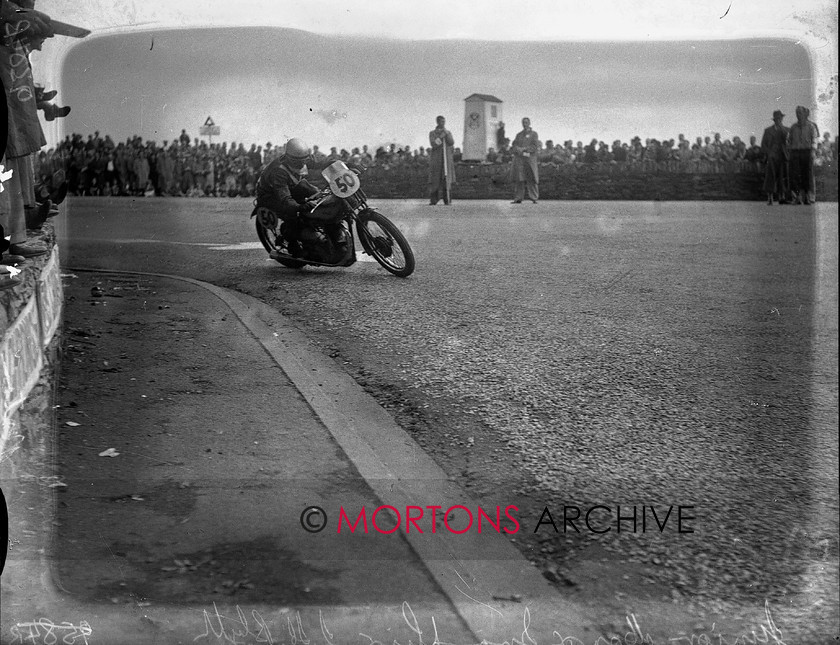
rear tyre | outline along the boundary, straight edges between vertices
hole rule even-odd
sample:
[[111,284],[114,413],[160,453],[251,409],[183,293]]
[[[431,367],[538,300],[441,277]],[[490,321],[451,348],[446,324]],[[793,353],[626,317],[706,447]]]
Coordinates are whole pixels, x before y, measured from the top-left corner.
[[[259,207],[254,211],[257,236],[264,247],[270,254],[274,251],[278,250],[275,242],[278,233],[277,230],[279,225],[277,215],[270,210]],[[279,263],[290,268],[302,268],[306,263],[298,260],[282,259],[274,259]]]
[[360,216],[358,224],[360,241],[366,252],[377,260],[382,267],[398,277],[407,277],[412,274],[415,268],[415,258],[411,248],[401,231],[385,216],[375,210],[368,210]]

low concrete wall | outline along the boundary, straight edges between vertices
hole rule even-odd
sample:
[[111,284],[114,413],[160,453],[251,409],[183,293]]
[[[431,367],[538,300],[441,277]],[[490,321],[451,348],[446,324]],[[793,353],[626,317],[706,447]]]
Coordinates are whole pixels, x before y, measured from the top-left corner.
[[[691,172],[674,169],[602,164],[562,166],[541,165],[540,170],[540,199],[589,200],[662,200],[666,201],[725,200],[755,201],[766,199],[762,189],[763,173],[755,170],[721,168],[719,172]],[[514,191],[508,165],[456,163],[456,183],[452,189],[452,199],[510,199]],[[396,166],[391,168],[373,167],[364,172],[363,185],[366,194],[372,198],[428,198],[428,170],[422,166]],[[817,199],[821,201],[838,201],[838,175],[836,166],[824,166],[817,169]]]
[[40,444],[43,438],[29,437],[22,430],[18,412],[50,365],[53,342],[60,323],[63,298],[58,251],[52,226],[46,223],[38,236],[51,250],[49,254],[29,259],[18,277],[23,283],[17,287],[0,292],[0,478],[5,480],[10,474],[7,470],[11,455],[34,444]]
[[[43,572],[48,571],[48,554],[54,522],[56,486],[62,485],[55,474],[54,374],[58,361],[60,338],[59,330],[64,300],[58,253],[52,224],[45,224],[38,237],[51,249],[49,254],[27,260],[19,277],[23,284],[0,292],[0,487],[9,515],[7,557],[0,581],[0,604],[10,611],[14,603],[24,602],[37,617],[51,587]],[[4,627],[2,642],[9,636]]]

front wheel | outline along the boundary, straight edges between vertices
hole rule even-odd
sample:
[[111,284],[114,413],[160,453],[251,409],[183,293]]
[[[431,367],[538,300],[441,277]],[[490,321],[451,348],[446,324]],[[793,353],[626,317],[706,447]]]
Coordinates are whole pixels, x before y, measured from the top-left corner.
[[412,274],[415,268],[415,260],[413,252],[402,232],[386,217],[376,211],[368,210],[359,217],[358,225],[360,242],[367,253],[376,259],[386,270],[399,277],[406,277]]

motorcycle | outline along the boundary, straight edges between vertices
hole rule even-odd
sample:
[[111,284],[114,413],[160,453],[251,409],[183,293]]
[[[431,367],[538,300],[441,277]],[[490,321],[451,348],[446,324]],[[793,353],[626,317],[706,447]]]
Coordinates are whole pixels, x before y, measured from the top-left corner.
[[415,259],[412,249],[401,231],[386,217],[367,204],[367,198],[361,188],[360,171],[348,167],[343,161],[335,161],[321,172],[328,185],[311,199],[315,204],[309,213],[300,217],[301,223],[293,231],[290,224],[282,221],[274,211],[257,205],[250,216],[255,219],[258,238],[272,259],[289,268],[300,268],[307,265],[335,267],[349,267],[357,261],[354,229],[363,250],[389,272],[399,277],[408,277],[415,270]]

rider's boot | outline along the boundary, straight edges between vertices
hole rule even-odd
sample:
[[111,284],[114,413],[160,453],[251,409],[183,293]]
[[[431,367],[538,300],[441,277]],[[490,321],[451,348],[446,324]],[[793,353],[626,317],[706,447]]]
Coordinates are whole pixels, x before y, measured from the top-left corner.
[[277,240],[278,244],[278,250],[282,253],[286,253],[298,257],[302,255],[302,248],[300,242],[300,238],[301,230],[303,225],[298,219],[285,221],[281,224],[280,233]]

